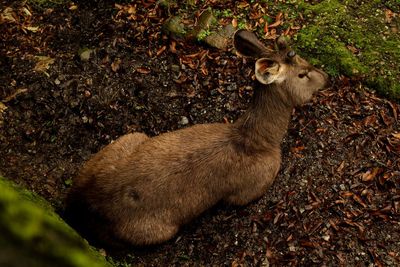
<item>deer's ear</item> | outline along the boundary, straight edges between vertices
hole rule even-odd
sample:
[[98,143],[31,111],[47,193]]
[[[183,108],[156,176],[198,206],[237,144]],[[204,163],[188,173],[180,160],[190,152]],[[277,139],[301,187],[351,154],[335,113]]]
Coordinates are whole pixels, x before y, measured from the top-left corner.
[[282,73],[283,69],[283,66],[282,66],[277,62],[273,60],[265,58],[260,58],[262,59],[257,60],[255,64],[255,72],[256,78],[260,83],[265,84],[270,84],[275,82],[279,83],[283,81]]
[[264,56],[272,52],[272,51],[264,46],[257,38],[254,33],[246,30],[237,30],[234,36],[234,46],[238,53],[244,56],[249,57],[258,58],[262,56]]

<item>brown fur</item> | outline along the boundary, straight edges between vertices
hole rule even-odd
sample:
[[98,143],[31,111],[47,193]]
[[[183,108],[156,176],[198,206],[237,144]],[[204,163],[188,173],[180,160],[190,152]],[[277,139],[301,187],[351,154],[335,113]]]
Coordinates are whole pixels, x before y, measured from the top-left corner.
[[67,201],[67,211],[73,225],[90,238],[94,238],[105,243],[117,240],[137,245],[145,245],[161,243],[173,237],[180,227],[220,201],[235,205],[244,205],[262,196],[273,181],[279,170],[281,161],[280,143],[286,131],[293,107],[310,99],[313,92],[325,86],[327,79],[326,74],[310,65],[298,56],[287,57],[288,49],[283,41],[278,43],[281,49],[277,52],[268,51],[249,31],[238,31],[235,35],[235,47],[243,56],[262,57],[256,64],[258,84],[254,89],[253,101],[245,114],[233,124],[222,124],[218,123],[197,125],[151,138],[142,133],[126,134],[93,156],[83,167],[74,182]]

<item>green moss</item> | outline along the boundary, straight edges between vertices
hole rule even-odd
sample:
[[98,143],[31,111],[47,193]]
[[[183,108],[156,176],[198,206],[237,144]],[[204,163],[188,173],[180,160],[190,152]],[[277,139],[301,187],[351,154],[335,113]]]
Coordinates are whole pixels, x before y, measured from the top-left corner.
[[200,41],[204,40],[205,38],[211,34],[211,32],[208,28],[207,30],[202,29],[197,36],[197,40]]
[[16,186],[0,176],[0,247],[2,248],[0,252],[0,266],[50,266],[81,267],[91,266],[95,267],[110,266],[103,257],[94,250],[73,230],[55,213],[50,205],[43,199],[33,193]]
[[341,1],[337,0],[329,0],[313,5],[300,1],[299,8],[309,21],[308,25],[301,30],[296,37],[298,50],[304,53],[310,54],[315,57],[314,62],[324,66],[329,74],[335,76],[342,74],[361,77],[371,87],[393,97],[400,98],[399,84],[400,76],[400,70],[399,66],[400,56],[400,17],[394,17],[388,20],[386,12],[390,12],[389,7],[394,12],[398,12],[400,0],[384,1],[364,1],[362,5],[356,0]]

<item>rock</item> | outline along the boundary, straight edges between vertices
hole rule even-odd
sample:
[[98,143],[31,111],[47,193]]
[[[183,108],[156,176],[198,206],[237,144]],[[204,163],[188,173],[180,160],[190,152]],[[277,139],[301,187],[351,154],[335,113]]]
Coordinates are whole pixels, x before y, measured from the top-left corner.
[[226,88],[228,91],[236,91],[237,89],[237,84],[235,83],[234,83],[227,85]]
[[163,32],[167,34],[171,35],[174,37],[183,38],[186,33],[186,31],[184,25],[183,25],[181,16],[172,16],[165,22],[162,28]]
[[188,118],[186,116],[182,116],[180,121],[179,122],[180,125],[187,125],[189,122]]
[[200,40],[205,38],[205,35],[204,37],[200,36],[209,31],[211,26],[217,22],[217,21],[213,14],[212,9],[208,9],[202,12],[198,20],[197,24],[192,31],[188,34],[187,38],[191,39]]
[[232,41],[232,37],[235,31],[235,28],[230,24],[228,24],[220,30],[219,31],[208,36],[204,38],[205,43],[206,43],[211,46],[222,50],[226,50],[229,45]]
[[171,66],[171,70],[174,72],[179,72],[180,70],[180,66],[175,64],[172,64]]
[[269,267],[270,265],[268,260],[266,256],[261,262],[260,266],[265,267]]
[[42,267],[58,266],[67,267],[85,267],[90,266],[97,267],[112,266],[99,253],[92,248],[71,228],[56,214],[50,204],[40,197],[33,193],[18,187],[4,178],[0,177],[0,260],[0,266],[19,267],[19,266]]
[[90,58],[93,52],[94,51],[88,48],[84,48],[79,51],[79,56],[82,62],[83,61],[88,61]]

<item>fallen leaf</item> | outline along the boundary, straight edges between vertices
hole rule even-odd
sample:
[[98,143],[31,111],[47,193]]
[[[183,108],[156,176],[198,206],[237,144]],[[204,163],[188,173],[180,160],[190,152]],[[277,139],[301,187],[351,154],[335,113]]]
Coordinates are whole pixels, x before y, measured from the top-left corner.
[[304,150],[306,148],[303,146],[300,146],[296,147],[292,147],[291,150],[292,153],[298,153]]
[[122,62],[121,59],[117,58],[111,65],[111,69],[115,72],[117,72],[119,70],[121,62]]
[[26,16],[31,17],[32,15],[32,14],[29,10],[28,8],[24,7],[20,10],[24,11],[22,12],[25,13]]
[[1,102],[0,103],[0,114],[6,110],[7,108],[7,106]]
[[367,206],[366,204],[358,195],[354,194],[353,197],[354,200],[358,203],[364,208],[368,207]]
[[392,136],[395,137],[395,138],[400,140],[400,133],[392,133]]
[[374,113],[374,115],[371,115],[367,117],[363,120],[363,125],[366,126],[372,126],[377,124],[377,117]]
[[345,161],[342,161],[338,168],[337,167],[337,171],[338,173],[342,173],[343,170],[345,166]]
[[385,173],[385,174],[381,176],[378,180],[381,185],[382,185],[393,176],[389,173]]
[[385,9],[385,22],[387,23],[391,23],[393,18],[395,15],[395,13],[389,9]]
[[35,33],[39,31],[40,28],[36,26],[28,26],[23,28],[27,30]]
[[127,11],[129,14],[135,14],[136,12],[136,6],[132,5],[130,5]]
[[16,17],[15,13],[11,7],[8,7],[4,9],[4,10],[0,15],[0,24],[6,22],[12,22],[12,23],[16,22]]
[[69,8],[70,11],[73,11],[78,9],[78,6],[76,4],[72,4]]
[[394,118],[396,122],[398,121],[397,116],[398,118],[397,113],[397,105],[389,101],[388,102],[389,104],[392,109],[393,115]]
[[6,103],[14,99],[20,94],[24,93],[28,91],[28,89],[24,88],[20,88],[18,89],[12,94],[3,99],[2,102]]
[[156,52],[156,56],[160,56],[166,49],[167,47],[166,46],[163,46]]
[[376,176],[380,170],[380,168],[379,167],[375,167],[373,170],[369,170],[361,175],[361,178],[363,182],[365,182],[372,181]]
[[174,54],[176,54],[177,53],[176,46],[177,43],[175,41],[171,41],[171,43],[169,47],[170,52]]
[[393,122],[392,118],[387,115],[382,109],[380,112],[380,115],[382,119],[386,126],[389,126],[393,124]]
[[234,28],[236,28],[238,24],[237,21],[237,19],[235,18],[233,19],[232,19],[231,23]]
[[353,193],[348,191],[343,191],[345,192],[341,192],[340,195],[343,197],[349,197],[353,196]]
[[301,241],[300,244],[303,247],[313,248],[317,248],[320,247],[318,243],[309,241]]
[[150,69],[143,67],[139,67],[141,68],[137,68],[136,71],[142,74],[148,74],[152,71]]
[[34,58],[38,61],[36,64],[34,68],[35,71],[40,72],[45,72],[48,68],[49,70],[50,65],[54,63],[55,61],[54,59],[46,56],[37,56]]

